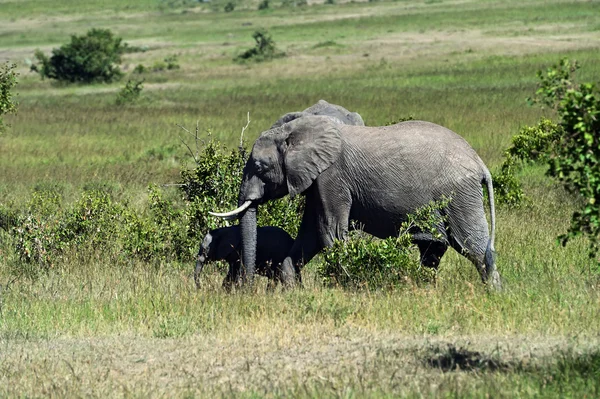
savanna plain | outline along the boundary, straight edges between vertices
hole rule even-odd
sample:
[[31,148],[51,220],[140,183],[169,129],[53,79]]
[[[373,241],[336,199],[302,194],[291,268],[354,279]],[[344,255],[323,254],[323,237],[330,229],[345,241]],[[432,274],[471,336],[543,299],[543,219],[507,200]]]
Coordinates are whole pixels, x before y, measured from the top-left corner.
[[[284,113],[301,110],[323,99],[360,113],[368,125],[377,126],[409,116],[441,124],[459,133],[471,144],[493,172],[499,166],[512,137],[523,126],[536,124],[540,117],[555,117],[552,110],[526,104],[537,88],[536,74],[565,56],[580,61],[580,81],[600,81],[600,1],[547,0],[419,0],[293,4],[274,1],[260,11],[257,2],[238,2],[233,12],[224,12],[225,0],[206,3],[148,0],[71,1],[0,0],[0,60],[18,64],[18,114],[4,117],[10,127],[0,137],[0,204],[23,207],[39,187],[55,187],[68,205],[76,200],[85,186],[109,187],[113,196],[141,209],[148,200],[148,184],[157,184],[165,197],[177,199],[180,169],[193,166],[193,158],[179,139],[193,140],[180,125],[235,148],[250,115],[244,138],[250,143]],[[561,247],[555,238],[566,230],[578,199],[544,174],[543,166],[523,166],[519,174],[529,201],[522,207],[497,206],[496,262],[505,286],[502,292],[491,292],[482,285],[472,263],[450,250],[442,260],[435,282],[407,282],[399,288],[376,290],[326,287],[315,272],[316,259],[304,268],[304,288],[266,292],[260,280],[253,291],[226,293],[219,287],[225,270],[217,265],[204,272],[201,290],[194,285],[192,262],[131,260],[117,262],[100,248],[86,249],[85,256],[69,256],[36,274],[21,273],[6,230],[0,232],[0,397],[596,397],[600,397],[600,273],[582,238]],[[116,105],[113,99],[128,78],[112,84],[60,85],[29,71],[28,62],[37,48],[47,53],[92,28],[108,28],[131,46],[145,50],[124,54],[122,68],[128,76],[138,63],[149,65],[175,54],[181,68],[145,74],[141,100],[134,104]],[[262,63],[235,63],[232,58],[253,45],[252,32],[266,27],[285,57]]]

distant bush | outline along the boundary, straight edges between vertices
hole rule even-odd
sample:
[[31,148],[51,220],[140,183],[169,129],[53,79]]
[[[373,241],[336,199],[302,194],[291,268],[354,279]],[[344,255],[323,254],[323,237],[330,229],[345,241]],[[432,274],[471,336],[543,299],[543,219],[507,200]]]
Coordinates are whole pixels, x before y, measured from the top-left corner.
[[269,0],[263,0],[259,3],[258,8],[258,10],[263,10],[268,9],[270,4],[269,5]]
[[138,64],[133,70],[132,72],[135,74],[142,74],[146,72],[147,72],[147,67],[142,64]]
[[117,105],[122,105],[126,104],[133,103],[139,100],[141,93],[143,89],[143,80],[129,79],[126,84],[117,94],[116,101],[115,101]]
[[35,57],[40,63],[32,65],[31,69],[39,73],[44,78],[54,79],[59,81],[88,83],[95,82],[111,82],[118,79],[122,76],[119,66],[124,48],[121,42],[121,38],[114,37],[111,31],[106,29],[92,29],[84,35],[80,36],[72,35],[70,43],[53,50],[50,58],[37,49]]
[[153,65],[151,69],[155,72],[158,72],[166,70],[170,70],[179,69],[180,67],[177,56],[175,55],[165,57],[162,61],[156,61]]
[[285,54],[276,49],[275,42],[267,30],[262,29],[254,32],[252,37],[253,37],[256,43],[255,47],[249,49],[237,56],[234,60],[238,62],[248,62],[246,61],[261,62],[266,61],[271,59],[285,56]]
[[300,7],[308,5],[307,0],[283,0],[281,4],[282,7]]
[[16,64],[10,64],[8,62],[0,66],[0,133],[2,133],[5,125],[2,116],[6,114],[16,113],[18,104],[14,98],[14,94],[12,91],[17,84],[17,78],[18,74],[15,72]]
[[234,11],[235,7],[235,3],[234,3],[230,1],[224,7],[224,11],[226,12],[230,12]]
[[340,286],[346,288],[365,288],[372,289],[389,288],[408,283],[430,282],[435,276],[435,271],[421,267],[419,260],[419,253],[412,241],[411,233],[415,228],[432,233],[435,236],[439,236],[436,227],[443,220],[438,211],[448,206],[449,198],[438,202],[434,202],[415,211],[401,227],[399,236],[380,240],[365,234],[359,230],[350,232],[348,240],[336,240],[333,246],[325,251],[324,261],[317,270],[326,285]]

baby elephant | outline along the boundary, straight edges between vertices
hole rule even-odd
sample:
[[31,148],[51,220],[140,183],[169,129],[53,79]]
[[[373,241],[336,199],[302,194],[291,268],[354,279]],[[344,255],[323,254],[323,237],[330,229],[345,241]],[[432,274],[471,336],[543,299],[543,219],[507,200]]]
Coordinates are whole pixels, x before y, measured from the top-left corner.
[[[206,262],[224,260],[229,263],[229,271],[223,282],[224,288],[229,288],[233,285],[238,283],[241,276],[241,237],[239,225],[210,230],[204,238],[198,253],[194,277],[197,288],[199,288],[199,276]],[[269,226],[257,227],[256,272],[272,280],[276,274],[276,268],[284,261],[294,242],[291,236],[281,228]]]

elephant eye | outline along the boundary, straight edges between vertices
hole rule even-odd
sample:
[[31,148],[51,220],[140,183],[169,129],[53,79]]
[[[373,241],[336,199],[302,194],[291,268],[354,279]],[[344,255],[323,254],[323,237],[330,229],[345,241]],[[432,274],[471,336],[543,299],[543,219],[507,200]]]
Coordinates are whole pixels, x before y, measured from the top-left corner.
[[262,175],[268,171],[268,166],[266,163],[262,162],[259,160],[255,160],[255,166],[257,173]]

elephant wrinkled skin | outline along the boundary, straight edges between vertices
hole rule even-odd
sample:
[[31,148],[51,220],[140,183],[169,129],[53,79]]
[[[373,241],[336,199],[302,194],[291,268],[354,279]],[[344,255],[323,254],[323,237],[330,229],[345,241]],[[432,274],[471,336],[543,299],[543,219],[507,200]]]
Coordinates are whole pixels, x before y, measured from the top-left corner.
[[[425,121],[409,121],[383,127],[350,126],[336,123],[328,116],[304,116],[262,133],[255,143],[245,167],[239,195],[239,204],[249,207],[239,212],[241,220],[243,262],[248,279],[253,278],[256,256],[256,209],[260,204],[272,199],[301,194],[306,195],[306,206],[298,235],[277,277],[286,284],[293,285],[302,266],[309,261],[322,249],[347,236],[350,220],[356,220],[367,233],[383,238],[397,235],[406,215],[429,203],[447,197],[452,199],[442,212],[447,220],[437,228],[443,239],[437,241],[424,232],[415,231],[413,237],[420,250],[423,264],[436,267],[449,245],[474,263],[484,283],[490,281],[493,287],[500,289],[500,277],[495,267],[494,252],[495,216],[491,175],[481,159],[464,139],[447,128]],[[488,231],[483,199],[482,182],[487,185],[490,206],[491,236]]]

